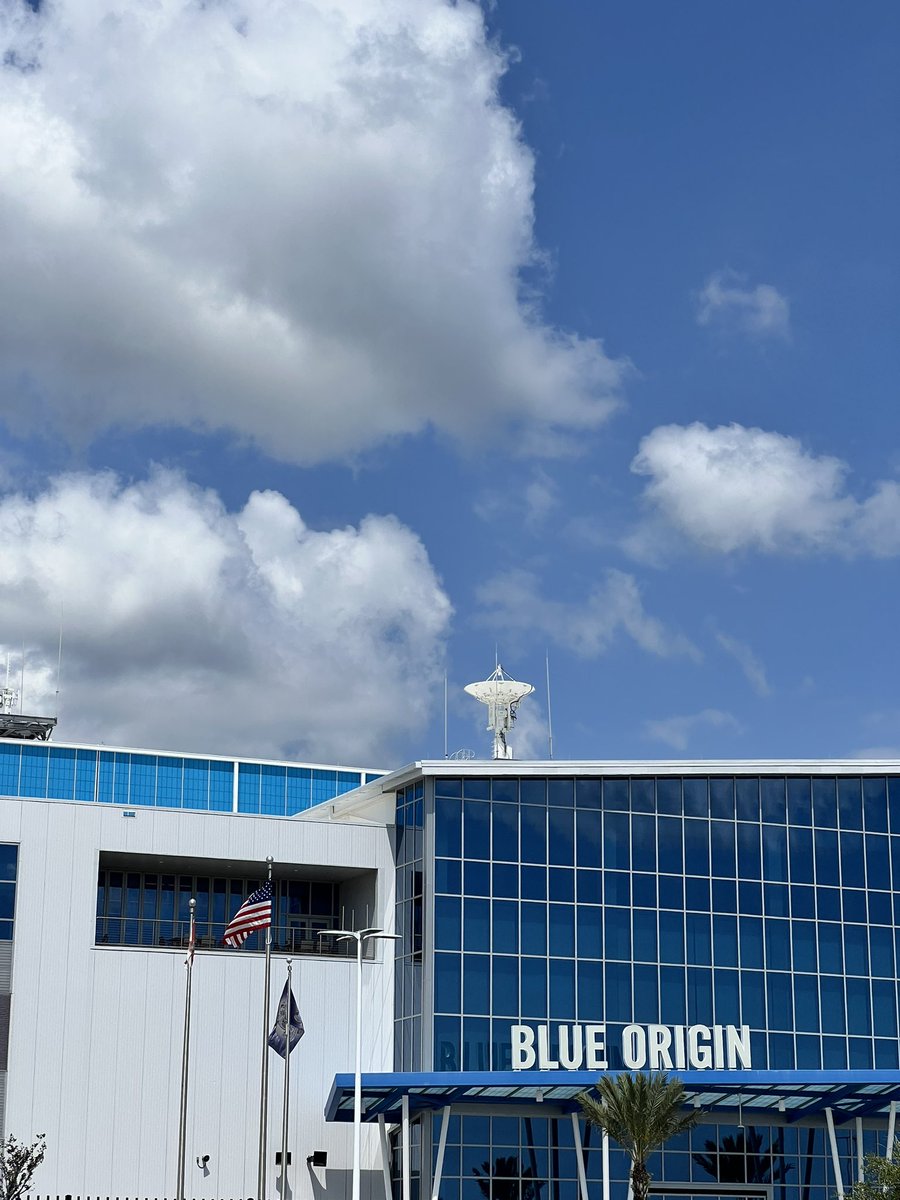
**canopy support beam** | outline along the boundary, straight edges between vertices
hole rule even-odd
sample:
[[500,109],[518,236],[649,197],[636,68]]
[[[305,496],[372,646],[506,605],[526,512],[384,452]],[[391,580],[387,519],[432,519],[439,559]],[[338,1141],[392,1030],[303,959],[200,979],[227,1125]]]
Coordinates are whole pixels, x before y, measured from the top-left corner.
[[844,1190],[841,1167],[836,1138],[832,1108],[827,1106],[824,1110],[832,1159],[833,1170],[835,1178],[835,1183],[838,1200],[844,1200]]

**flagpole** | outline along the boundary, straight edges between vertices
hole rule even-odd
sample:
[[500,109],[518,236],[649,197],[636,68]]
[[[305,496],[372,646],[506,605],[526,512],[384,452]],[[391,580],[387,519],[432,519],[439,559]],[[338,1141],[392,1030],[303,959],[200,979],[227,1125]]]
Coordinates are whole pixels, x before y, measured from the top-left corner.
[[189,1057],[192,970],[195,939],[195,917],[196,899],[192,897],[189,902],[190,918],[188,956],[185,961],[186,973],[185,1002],[179,1124],[176,1200],[185,1200],[185,1159],[187,1104]]
[[281,1156],[282,1174],[281,1200],[287,1200],[288,1133],[289,1117],[290,1075],[290,1060],[292,1027],[291,1022],[292,1015],[291,1006],[292,991],[291,987],[292,965],[292,958],[287,958],[287,991],[288,999],[285,1026],[285,1036],[286,1040],[284,1062],[283,1110],[282,1129],[282,1152]]
[[[263,1028],[260,1096],[260,1121],[257,1200],[266,1200],[266,1157],[267,1135],[268,1064],[269,1007],[272,931],[272,918],[266,929],[263,1011]],[[273,857],[269,855],[266,860],[267,866],[267,879],[271,886]],[[275,916],[274,895],[271,901],[271,918]]]

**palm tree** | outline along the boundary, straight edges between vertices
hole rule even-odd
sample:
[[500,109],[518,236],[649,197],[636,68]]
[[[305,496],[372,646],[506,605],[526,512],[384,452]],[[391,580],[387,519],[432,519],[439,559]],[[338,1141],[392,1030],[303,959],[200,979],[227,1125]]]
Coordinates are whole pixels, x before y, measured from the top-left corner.
[[662,1072],[651,1075],[622,1073],[616,1077],[602,1076],[596,1086],[596,1094],[582,1093],[577,1099],[587,1120],[609,1134],[631,1157],[631,1184],[634,1200],[647,1200],[651,1178],[646,1162],[652,1153],[672,1138],[692,1128],[699,1117],[695,1111],[683,1112],[686,1098],[681,1081]]

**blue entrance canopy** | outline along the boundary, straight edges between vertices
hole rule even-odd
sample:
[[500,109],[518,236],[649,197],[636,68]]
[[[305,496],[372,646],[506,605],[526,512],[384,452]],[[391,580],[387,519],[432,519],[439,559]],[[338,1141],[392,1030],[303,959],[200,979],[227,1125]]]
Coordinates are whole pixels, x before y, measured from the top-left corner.
[[[900,1102],[900,1072],[893,1070],[813,1071],[694,1071],[677,1074],[692,1104],[714,1114],[743,1114],[745,1122],[792,1123],[820,1119],[830,1107],[836,1125],[856,1117],[886,1116],[892,1102]],[[362,1075],[363,1120],[372,1121],[381,1116],[392,1123],[400,1120],[402,1098],[408,1095],[410,1115],[451,1105],[507,1107],[541,1103],[566,1112],[578,1111],[577,1095],[595,1085],[598,1073],[578,1071],[508,1071],[504,1072],[376,1073]],[[336,1074],[325,1108],[325,1119],[332,1121],[352,1121],[354,1101],[354,1076],[350,1074]]]

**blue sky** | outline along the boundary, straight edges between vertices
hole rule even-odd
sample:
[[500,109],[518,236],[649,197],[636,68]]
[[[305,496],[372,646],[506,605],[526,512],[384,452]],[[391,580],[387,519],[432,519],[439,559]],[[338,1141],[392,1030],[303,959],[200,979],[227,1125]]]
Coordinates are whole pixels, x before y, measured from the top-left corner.
[[[489,745],[462,685],[491,671],[496,647],[507,670],[539,686],[522,706],[517,750],[532,758],[546,751],[544,657],[550,651],[555,756],[581,758],[900,756],[900,704],[893,694],[900,518],[898,415],[900,13],[892,3],[511,3],[446,5],[437,0],[187,5],[50,0],[37,10],[8,4],[0,17],[9,100],[0,119],[3,295],[0,299],[0,635],[15,671],[26,643],[26,702],[59,708],[61,738],[387,764],[443,753],[442,674],[450,678],[450,749]],[[55,696],[59,611],[65,640],[60,697]]]

